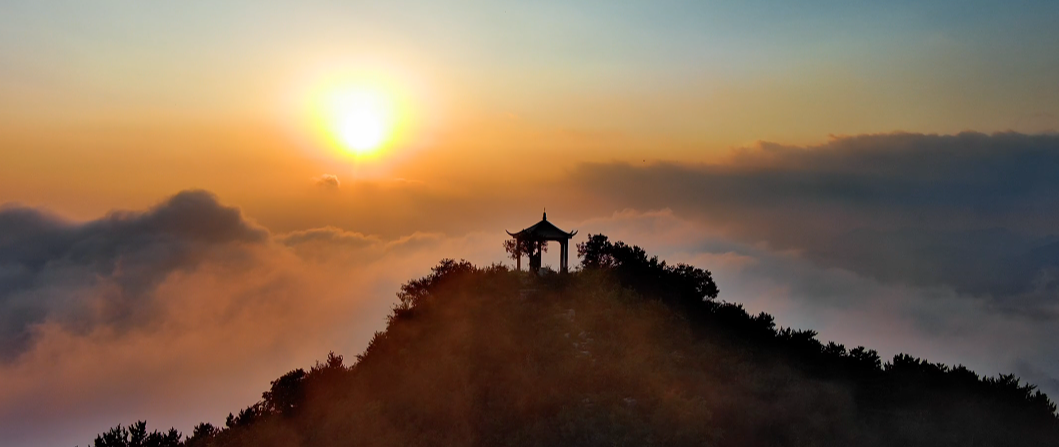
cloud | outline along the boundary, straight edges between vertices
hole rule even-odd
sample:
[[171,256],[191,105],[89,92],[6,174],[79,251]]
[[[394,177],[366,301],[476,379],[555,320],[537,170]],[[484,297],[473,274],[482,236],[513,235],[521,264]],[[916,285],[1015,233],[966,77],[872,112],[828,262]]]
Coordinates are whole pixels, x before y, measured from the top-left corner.
[[315,256],[327,253],[348,253],[352,250],[357,250],[377,245],[383,242],[379,238],[345,230],[332,226],[296,231],[276,236],[274,241],[289,247],[306,256]]
[[[951,364],[964,364],[983,374],[1016,373],[1053,396],[1059,394],[1059,362],[1059,350],[1051,341],[1059,337],[1059,327],[1046,318],[999,310],[991,299],[963,294],[949,286],[927,286],[880,280],[850,269],[819,265],[795,250],[777,250],[766,244],[740,242],[710,228],[700,220],[683,217],[670,210],[638,211],[626,209],[607,217],[593,218],[577,225],[593,233],[602,232],[616,239],[635,243],[671,262],[684,262],[711,270],[721,290],[720,299],[744,304],[752,313],[764,311],[774,315],[780,325],[819,331],[822,341],[832,340],[850,347],[862,345],[879,350],[885,359],[901,352]],[[1052,301],[1034,304],[1045,312],[1059,311],[1059,303]]]
[[821,146],[797,147],[766,143],[735,151],[722,163],[706,165],[659,164],[641,167],[618,163],[581,165],[570,175],[570,183],[616,208],[652,209],[666,206],[682,216],[693,217],[743,242],[763,242],[777,250],[794,250],[823,266],[849,269],[886,282],[931,286],[948,285],[963,293],[1004,299],[995,305],[1014,311],[1026,306],[1043,311],[1039,303],[1059,291],[1056,274],[1059,263],[1059,238],[1054,233],[1059,223],[1059,134],[1044,135],[963,133],[949,136],[896,133],[835,138]]
[[1050,341],[1059,337],[1055,322],[1059,316],[1059,176],[1059,135],[992,134],[964,133],[950,136],[910,134],[867,135],[837,138],[817,147],[792,147],[765,143],[734,151],[720,163],[696,165],[668,163],[640,166],[617,163],[582,165],[570,173],[568,186],[613,209],[664,210],[644,213],[629,210],[590,223],[593,232],[622,235],[667,259],[695,264],[714,271],[723,299],[744,303],[752,310],[773,313],[781,324],[821,331],[822,339],[873,347],[888,356],[902,351],[944,362],[965,364],[985,374],[1015,372],[1054,396],[1059,393],[1059,352]]
[[340,185],[340,182],[337,176],[332,174],[325,174],[313,178],[314,183],[318,186],[323,188],[330,189],[338,189]]
[[264,243],[268,232],[244,220],[238,209],[220,205],[214,196],[204,191],[186,191],[145,212],[114,212],[101,219],[84,223],[68,222],[36,209],[8,207],[0,210],[0,298],[0,356],[9,359],[23,352],[31,342],[31,326],[51,319],[68,329],[89,331],[99,324],[121,329],[148,324],[153,322],[153,291],[171,272],[194,269],[211,250],[228,245]]
[[188,431],[197,422],[223,423],[225,415],[257,400],[272,379],[295,367],[306,366],[332,350],[351,357],[362,351],[374,331],[382,329],[400,283],[423,275],[443,257],[464,257],[482,265],[502,258],[501,234],[470,233],[460,236],[420,232],[388,239],[329,226],[276,234],[254,224],[236,208],[221,204],[215,196],[203,191],[184,191],[145,211],[114,212],[95,220],[74,223],[39,209],[8,206],[0,209],[0,336],[5,355],[0,370],[0,437],[7,445],[82,444],[107,427],[141,417]]
[[[1059,352],[1047,342],[1057,338],[1055,288],[1057,202],[1057,136],[1008,134],[943,136],[896,134],[838,138],[815,148],[765,144],[735,152],[723,162],[709,165],[658,164],[638,167],[620,164],[585,164],[570,172],[564,184],[533,184],[522,188],[443,191],[422,185],[375,186],[352,183],[339,194],[316,195],[313,207],[335,213],[310,222],[334,222],[341,227],[299,223],[296,231],[271,233],[206,192],[183,192],[146,211],[118,212],[87,222],[71,222],[34,207],[0,207],[0,339],[7,354],[0,367],[0,437],[14,445],[39,445],[45,431],[59,444],[83,443],[102,428],[141,417],[185,430],[205,419],[217,423],[229,412],[256,400],[269,381],[293,368],[308,365],[331,349],[348,356],[359,353],[373,332],[381,328],[400,282],[423,275],[442,257],[466,258],[481,265],[503,260],[502,231],[532,224],[545,204],[561,228],[580,231],[576,243],[592,232],[637,244],[671,262],[688,262],[713,271],[724,299],[776,315],[780,324],[819,330],[823,339],[876,348],[888,356],[902,351],[950,363],[964,363],[985,373],[1017,372],[1055,394]],[[545,254],[545,263],[557,263],[557,249]]]

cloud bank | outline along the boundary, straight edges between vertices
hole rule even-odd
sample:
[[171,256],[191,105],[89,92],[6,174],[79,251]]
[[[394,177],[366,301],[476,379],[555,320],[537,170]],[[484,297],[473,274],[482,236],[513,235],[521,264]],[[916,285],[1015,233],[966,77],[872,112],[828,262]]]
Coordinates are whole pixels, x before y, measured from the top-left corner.
[[0,436],[5,445],[84,444],[101,429],[142,417],[188,431],[194,423],[206,420],[221,424],[226,414],[256,400],[269,381],[294,367],[310,364],[332,350],[349,355],[359,353],[375,330],[381,329],[400,283],[424,274],[442,257],[457,255],[486,260],[485,247],[498,243],[476,234],[454,237],[425,232],[388,240],[330,227],[273,235],[206,191],[184,191],[145,211],[121,211],[87,222],[71,222],[35,208],[8,206],[0,210],[0,389]]
[[[1053,396],[1058,395],[1059,351],[1052,341],[1059,337],[1059,326],[1049,319],[997,308],[993,299],[964,294],[946,286],[930,286],[880,280],[850,269],[822,266],[796,251],[774,250],[766,244],[741,242],[703,225],[698,221],[681,217],[671,210],[640,212],[628,210],[585,222],[583,226],[620,240],[639,241],[651,252],[673,262],[683,262],[710,269],[721,290],[720,299],[741,303],[754,313],[762,311],[775,315],[780,325],[819,331],[821,340],[838,342],[850,346],[864,345],[879,350],[885,359],[900,352],[951,364],[964,364],[983,374],[1015,373]],[[1056,309],[1055,300],[1034,306]]]
[[[94,221],[72,222],[35,207],[0,207],[0,439],[11,445],[82,444],[101,429],[140,418],[186,430],[204,418],[220,424],[227,413],[256,400],[271,379],[322,357],[329,350],[353,356],[382,325],[399,283],[424,274],[442,257],[466,258],[480,264],[503,260],[501,229],[517,229],[536,221],[539,203],[568,211],[551,214],[561,228],[580,231],[577,242],[590,233],[601,233],[642,246],[668,260],[691,263],[714,271],[724,299],[774,314],[781,325],[820,330],[822,339],[877,348],[885,355],[905,352],[948,363],[963,363],[986,374],[1013,372],[1059,396],[1059,351],[1055,349],[1059,261],[1059,179],[1059,135],[963,134],[949,136],[897,134],[842,137],[812,148],[765,144],[737,151],[715,164],[584,164],[570,171],[564,181],[516,190],[448,193],[417,184],[414,189],[351,184],[335,194],[321,194],[320,208],[360,219],[329,227],[330,217],[285,233],[272,233],[206,191],[184,191],[147,210],[114,212]],[[555,263],[555,253],[547,253],[545,263]]]
[[[722,296],[776,314],[784,324],[816,329],[837,341],[878,347],[884,352],[904,351],[942,361],[967,363],[987,373],[1016,372],[1053,395],[1059,394],[1059,353],[1049,342],[1059,336],[1055,329],[1059,310],[1059,180],[1059,134],[969,133],[947,136],[898,133],[835,138],[819,147],[796,147],[765,143],[734,151],[720,163],[696,165],[664,164],[640,166],[618,163],[581,165],[570,174],[568,184],[614,209],[666,209],[696,230],[684,232],[685,241],[660,250],[693,263],[721,267]],[[656,229],[645,234],[666,233]]]
[[617,208],[653,209],[667,206],[679,214],[699,219],[741,241],[767,243],[776,250],[796,250],[821,265],[852,270],[886,282],[950,286],[962,293],[1012,300],[1037,301],[1055,295],[1059,246],[1059,135],[1043,135],[962,133],[957,135],[887,134],[837,138],[818,147],[793,147],[764,143],[734,152],[723,164],[691,166],[668,163],[638,168],[627,164],[584,164],[571,175],[571,182]]
[[213,196],[203,191],[186,191],[145,212],[115,212],[99,220],[83,224],[69,223],[36,209],[7,207],[0,211],[0,316],[0,357],[9,359],[23,352],[30,345],[32,326],[47,321],[57,322],[65,329],[85,333],[101,326],[124,330],[155,323],[154,291],[171,272],[192,270],[215,250],[265,243],[268,235],[266,231],[245,221],[237,209],[219,205]]

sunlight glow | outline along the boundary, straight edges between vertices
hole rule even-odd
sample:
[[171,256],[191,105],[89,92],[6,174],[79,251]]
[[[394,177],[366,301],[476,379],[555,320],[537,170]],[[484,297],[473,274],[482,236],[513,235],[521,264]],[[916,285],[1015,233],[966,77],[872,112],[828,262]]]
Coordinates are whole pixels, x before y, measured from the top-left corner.
[[386,143],[393,133],[396,119],[393,100],[380,89],[368,87],[355,86],[342,88],[329,93],[325,115],[327,129],[342,147],[356,155],[367,155],[373,153]]
[[424,111],[432,106],[419,78],[389,64],[381,63],[319,63],[317,68],[307,68],[290,81],[291,87],[277,105],[277,116],[292,138],[308,156],[321,161],[348,163],[355,168],[358,176],[382,172],[410,157],[422,147],[424,139],[423,124]]

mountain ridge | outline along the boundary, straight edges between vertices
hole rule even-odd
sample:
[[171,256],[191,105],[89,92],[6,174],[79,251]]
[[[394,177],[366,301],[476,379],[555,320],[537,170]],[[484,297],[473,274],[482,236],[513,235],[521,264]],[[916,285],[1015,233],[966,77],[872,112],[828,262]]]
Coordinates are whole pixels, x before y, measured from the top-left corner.
[[351,367],[333,353],[307,371],[297,368],[274,381],[259,402],[229,416],[223,429],[202,423],[183,441],[175,431],[146,433],[145,424],[115,427],[94,440],[95,447],[155,446],[332,445],[582,445],[741,445],[1058,445],[1059,427],[1055,404],[1043,393],[1009,375],[985,378],[961,366],[948,366],[901,354],[884,364],[875,350],[817,341],[815,331],[778,328],[769,314],[750,315],[739,304],[717,301],[720,292],[709,271],[683,264],[669,265],[639,248],[592,234],[587,242],[578,246],[581,268],[570,274],[514,272],[501,264],[480,268],[466,261],[442,260],[429,275],[403,285],[385,331],[378,332]]

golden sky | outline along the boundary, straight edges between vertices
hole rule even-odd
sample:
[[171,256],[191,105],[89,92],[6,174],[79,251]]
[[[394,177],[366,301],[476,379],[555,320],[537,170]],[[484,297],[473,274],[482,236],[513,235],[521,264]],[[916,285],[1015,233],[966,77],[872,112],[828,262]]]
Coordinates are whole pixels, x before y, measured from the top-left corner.
[[[410,179],[440,190],[486,185],[499,189],[548,178],[584,161],[709,161],[726,150],[763,140],[787,144],[818,144],[831,136],[900,131],[947,134],[965,130],[1034,132],[1057,128],[1055,32],[1045,25],[1054,11],[1045,3],[1025,2],[1020,9],[985,4],[965,18],[953,18],[941,3],[880,6],[813,5],[788,11],[779,5],[667,2],[657,5],[586,5],[459,2],[438,5],[408,4],[229,2],[222,6],[196,2],[178,7],[160,4],[13,2],[3,7],[0,144],[0,200],[50,206],[82,219],[119,207],[142,207],[178,190],[194,187],[209,189],[262,215],[281,211],[257,203],[269,198],[305,199],[308,180],[326,173],[345,181]],[[338,95],[342,79],[371,79],[399,101],[407,122],[373,160],[359,160],[339,153],[313,136],[313,95]]]

